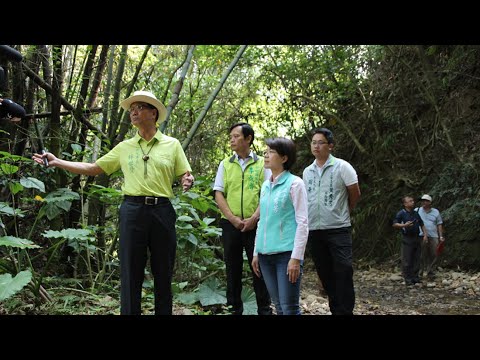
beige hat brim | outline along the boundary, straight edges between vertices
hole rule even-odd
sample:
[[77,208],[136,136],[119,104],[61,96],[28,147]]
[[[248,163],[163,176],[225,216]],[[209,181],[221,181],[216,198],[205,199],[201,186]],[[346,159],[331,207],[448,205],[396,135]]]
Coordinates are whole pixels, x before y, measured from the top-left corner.
[[165,106],[158,100],[147,95],[134,95],[122,101],[119,105],[125,110],[129,110],[132,103],[138,102],[142,102],[147,103],[153,106],[158,110],[159,114],[157,122],[160,123],[165,122],[167,113]]

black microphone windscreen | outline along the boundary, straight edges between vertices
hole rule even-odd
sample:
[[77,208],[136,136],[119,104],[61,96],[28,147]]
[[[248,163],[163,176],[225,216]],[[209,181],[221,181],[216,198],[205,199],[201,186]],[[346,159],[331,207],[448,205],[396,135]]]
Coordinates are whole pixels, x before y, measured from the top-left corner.
[[16,103],[9,99],[3,99],[1,104],[0,102],[0,112],[11,117],[16,117],[21,118],[25,117],[26,113],[25,109],[20,105]]
[[3,54],[8,60],[17,62],[21,62],[23,58],[22,54],[16,50],[7,45],[0,45],[0,54]]

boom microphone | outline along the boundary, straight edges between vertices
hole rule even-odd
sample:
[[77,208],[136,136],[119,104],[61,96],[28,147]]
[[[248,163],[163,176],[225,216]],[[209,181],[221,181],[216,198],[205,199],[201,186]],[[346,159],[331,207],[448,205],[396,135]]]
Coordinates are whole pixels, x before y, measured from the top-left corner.
[[23,57],[21,53],[7,45],[0,45],[0,55],[4,55],[9,61],[20,62],[22,61]]
[[9,99],[4,98],[0,104],[0,118],[8,117],[9,118],[22,118],[26,116],[26,112],[24,108],[20,105],[16,103]]

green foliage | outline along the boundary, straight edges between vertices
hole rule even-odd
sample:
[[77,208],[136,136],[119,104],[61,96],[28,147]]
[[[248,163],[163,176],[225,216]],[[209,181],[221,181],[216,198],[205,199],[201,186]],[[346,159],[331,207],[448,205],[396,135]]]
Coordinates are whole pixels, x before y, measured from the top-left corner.
[[20,209],[15,209],[11,207],[6,203],[4,202],[0,202],[0,214],[3,214],[9,216],[13,216],[24,217],[25,213],[25,212]]
[[25,297],[18,293],[2,303],[3,308],[10,314],[55,315],[119,315],[119,299],[118,282],[112,281],[109,285],[104,287],[100,293],[91,292],[82,288],[82,282],[78,280],[62,278],[58,276],[53,277],[46,277],[43,279],[44,285],[47,288],[52,300],[35,306],[29,303]]
[[222,304],[226,304],[226,294],[225,289],[222,289],[219,281],[215,278],[210,278],[200,285],[195,291],[191,292],[180,293],[176,295],[176,300],[182,303],[187,305],[191,305],[199,301],[201,305],[205,307],[206,306]]
[[0,237],[0,246],[4,246],[23,249],[29,248],[30,249],[35,248],[39,248],[41,247],[29,240],[15,237],[11,236],[2,236],[4,237]]
[[257,315],[257,309],[256,296],[254,291],[251,287],[243,286],[242,288],[242,292],[241,296],[243,304],[244,309],[243,311],[243,315]]
[[210,278],[200,285],[198,289],[198,297],[200,302],[202,306],[206,306],[218,304],[225,304],[227,300],[225,290],[219,290],[219,281],[215,278]]
[[93,184],[93,185],[89,187],[87,191],[84,192],[88,195],[98,196],[101,202],[108,204],[118,204],[123,198],[123,194],[117,189],[109,187],[105,187],[97,184]]
[[87,248],[92,251],[96,250],[96,247],[90,244],[94,242],[95,238],[93,233],[91,229],[74,229],[70,228],[59,231],[48,230],[42,235],[47,238],[57,238],[68,239],[68,245],[72,247],[77,253],[80,253],[81,249]]
[[3,301],[16,293],[25,287],[30,281],[32,277],[32,273],[27,270],[19,272],[13,279],[11,274],[4,274],[0,275],[0,301]]
[[176,198],[172,199],[172,204],[177,214],[176,231],[177,229],[177,244],[178,248],[176,262],[176,269],[182,269],[182,271],[175,271],[175,280],[179,282],[187,281],[195,286],[201,278],[207,274],[218,272],[224,268],[223,261],[218,258],[217,254],[220,250],[220,241],[221,229],[216,226],[215,220],[219,213],[218,209],[211,193],[210,183],[206,178],[199,176],[195,182],[195,186],[189,191],[185,193],[178,193]]
[[14,165],[8,164],[0,164],[0,174],[2,173],[6,175],[11,175],[15,173],[19,170],[19,167]]
[[[178,302],[185,305],[191,306],[198,303],[202,306],[202,311],[194,311],[198,314],[203,314],[210,315],[219,311],[225,314],[229,313],[229,310],[225,308],[226,302],[227,302],[225,289],[217,278],[210,278],[198,286],[198,288],[191,292],[180,292],[176,294],[175,299]],[[256,297],[253,289],[243,285],[241,296],[244,308],[243,315],[257,315],[257,310]],[[218,305],[224,305],[219,308]]]
[[444,218],[448,240],[444,258],[450,266],[480,267],[479,247],[480,240],[475,230],[480,224],[477,217],[479,193],[474,184],[478,183],[479,153],[477,149],[479,128],[478,121],[478,83],[473,82],[480,57],[479,48],[467,46],[393,46],[369,47],[364,68],[365,80],[357,84],[360,92],[351,94],[348,104],[336,103],[337,112],[347,123],[368,151],[368,156],[357,151],[350,136],[341,128],[332,127],[337,139],[334,154],[351,162],[359,175],[362,198],[353,213],[354,235],[354,250],[357,257],[366,256],[383,260],[399,253],[398,232],[391,227],[391,220],[402,207],[400,199],[406,193],[418,197],[425,192],[434,197],[433,206],[440,210]]
[[31,177],[25,177],[27,178],[22,178],[20,179],[20,183],[23,187],[27,188],[31,188],[36,189],[43,193],[45,193],[45,186],[43,182],[35,178]]
[[81,198],[77,192],[74,192],[67,188],[60,188],[48,194],[44,199],[46,203],[44,207],[42,207],[39,216],[46,215],[49,220],[52,220],[63,212],[69,212],[73,200],[78,200]]

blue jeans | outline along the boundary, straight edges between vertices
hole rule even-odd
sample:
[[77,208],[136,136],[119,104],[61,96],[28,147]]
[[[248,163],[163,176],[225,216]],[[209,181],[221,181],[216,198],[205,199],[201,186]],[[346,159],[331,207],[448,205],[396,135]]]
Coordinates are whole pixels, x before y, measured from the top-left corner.
[[290,283],[287,271],[288,263],[291,257],[291,251],[268,255],[259,254],[258,257],[261,274],[264,280],[273,303],[275,304],[277,315],[301,315],[299,303],[301,278],[303,271],[303,260],[301,263],[300,275],[295,283]]

